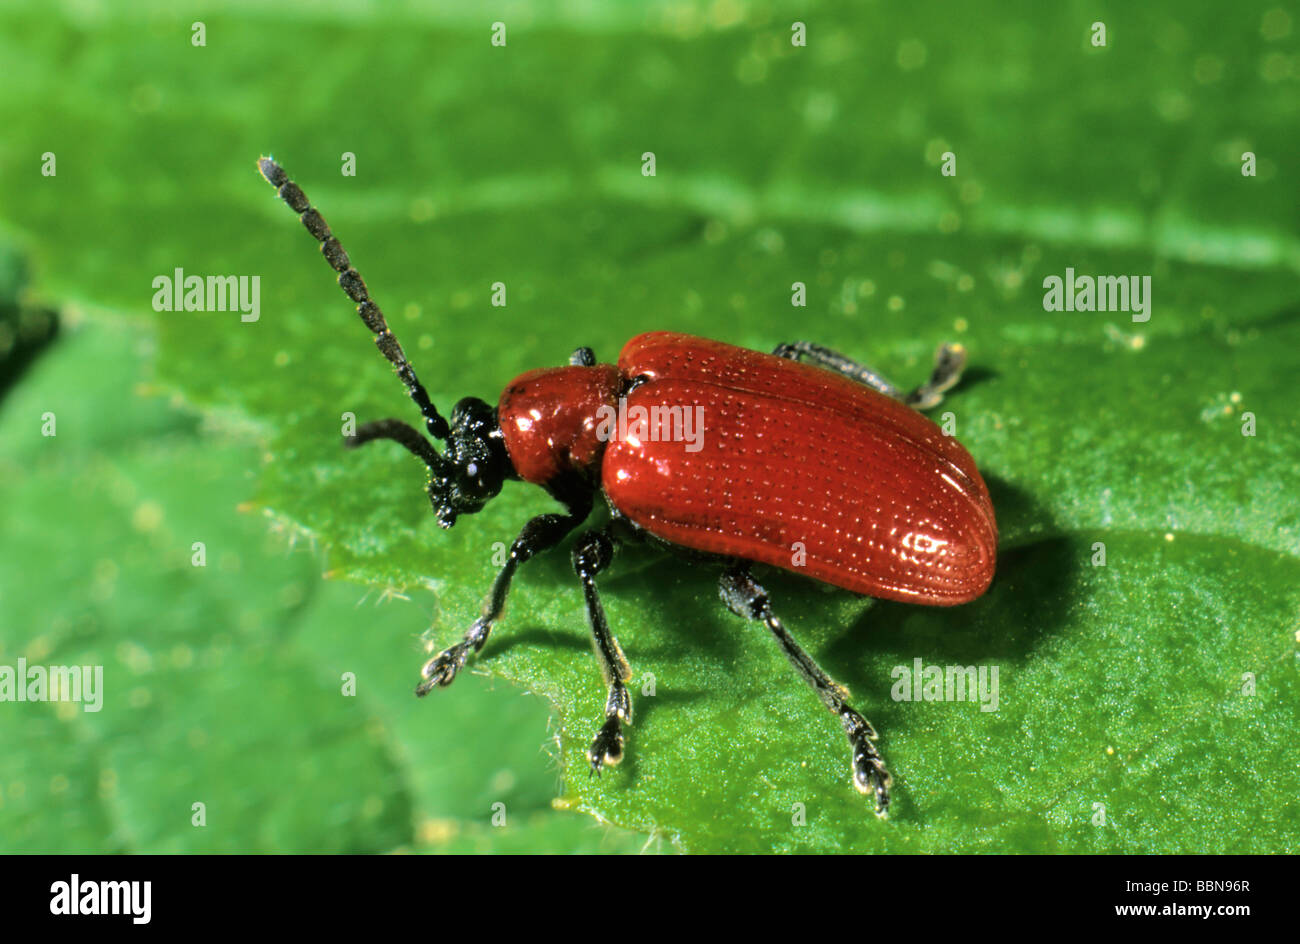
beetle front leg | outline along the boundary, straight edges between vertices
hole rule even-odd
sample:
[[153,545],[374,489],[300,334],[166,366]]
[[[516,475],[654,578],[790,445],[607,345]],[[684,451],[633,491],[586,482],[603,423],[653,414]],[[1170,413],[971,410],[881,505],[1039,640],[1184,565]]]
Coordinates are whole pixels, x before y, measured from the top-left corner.
[[461,641],[446,649],[426,663],[422,670],[423,679],[415,690],[418,696],[424,696],[434,688],[448,686],[467,661],[471,653],[482,649],[495,622],[502,614],[511,583],[518,566],[542,551],[552,548],[584,520],[591,509],[589,504],[585,507],[571,507],[568,514],[543,514],[529,520],[511,546],[509,556],[494,580],[491,590],[483,605],[482,613]]
[[622,759],[624,743],[622,724],[632,724],[632,706],[626,683],[631,677],[631,670],[618,642],[610,631],[593,578],[608,566],[613,557],[613,543],[608,534],[594,530],[581,537],[572,552],[573,566],[582,584],[594,646],[608,690],[605,708],[605,721],[594,738],[587,754],[593,773],[598,773],[603,765],[616,765]]
[[776,356],[797,361],[805,360],[818,366],[841,374],[919,410],[928,410],[937,406],[943,399],[943,394],[958,382],[966,362],[966,350],[959,344],[942,343],[935,353],[935,362],[929,379],[908,394],[874,370],[830,349],[806,341],[779,344],[773,352]]
[[826,674],[790,635],[772,611],[766,590],[753,579],[744,564],[725,571],[720,582],[720,595],[728,607],[737,615],[764,623],[780,644],[787,658],[828,709],[839,719],[852,747],[853,784],[861,793],[874,795],[876,815],[883,818],[887,813],[890,800],[889,789],[891,778],[874,743],[878,735],[869,722],[847,703],[848,692]]

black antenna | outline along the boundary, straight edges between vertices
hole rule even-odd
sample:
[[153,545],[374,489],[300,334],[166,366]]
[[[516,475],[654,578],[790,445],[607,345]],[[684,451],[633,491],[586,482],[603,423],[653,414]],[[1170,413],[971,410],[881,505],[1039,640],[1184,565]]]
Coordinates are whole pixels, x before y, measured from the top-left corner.
[[[431,402],[380,309],[369,297],[366,285],[357,270],[351,267],[349,257],[319,212],[313,208],[301,188],[290,179],[282,168],[269,157],[261,157],[258,162],[259,171],[271,185],[277,188],[279,197],[296,213],[307,230],[320,244],[320,249],[326,260],[338,274],[338,284],[357,306],[357,313],[375,336],[375,343],[392,365],[425,419],[429,434],[436,439],[445,440],[449,433],[449,425]],[[381,434],[371,438],[398,438]]]

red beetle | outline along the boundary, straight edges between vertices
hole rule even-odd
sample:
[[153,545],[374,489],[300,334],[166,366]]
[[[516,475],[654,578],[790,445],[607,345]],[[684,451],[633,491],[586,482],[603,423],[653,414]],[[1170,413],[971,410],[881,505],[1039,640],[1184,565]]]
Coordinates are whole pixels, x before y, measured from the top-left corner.
[[941,346],[929,381],[908,394],[841,354],[804,342],[782,345],[769,355],[683,334],[655,331],[628,341],[616,365],[598,364],[589,348],[575,350],[568,366],[529,371],[508,384],[496,408],[477,398],[460,399],[447,422],[434,407],[356,269],[300,188],[268,157],[258,167],[310,232],[423,415],[428,434],[446,445],[441,455],[417,429],[395,418],[363,424],[345,444],[352,447],[378,439],[393,439],[421,459],[429,469],[427,492],[442,527],[451,527],[459,515],[477,512],[512,478],[541,485],[568,510],[534,517],[520,531],[477,619],[462,640],[426,662],[417,695],[450,683],[472,652],[481,650],[502,609],[516,568],[539,552],[554,547],[589,516],[598,493],[610,507],[610,526],[581,535],[571,552],[608,689],[605,718],[587,754],[594,773],[622,759],[623,724],[632,722],[628,664],[607,623],[593,579],[611,562],[615,541],[632,535],[722,565],[721,598],[735,613],[766,624],[795,668],[842,724],[852,748],[853,783],[873,795],[878,816],[888,811],[890,776],[875,746],[876,731],[847,701],[847,695],[788,634],[750,570],[754,562],[789,570],[860,594],[942,607],[970,601],[985,592],[994,574],[997,530],[989,493],[968,451],[918,412],[936,405],[959,377],[965,357],[959,345]]

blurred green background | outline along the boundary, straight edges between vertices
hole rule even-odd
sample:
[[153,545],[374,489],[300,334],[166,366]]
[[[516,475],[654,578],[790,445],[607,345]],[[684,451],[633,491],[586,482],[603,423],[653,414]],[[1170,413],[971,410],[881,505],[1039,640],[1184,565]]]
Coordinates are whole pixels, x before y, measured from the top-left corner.
[[[1300,366],[1296,158],[1300,109],[1300,16],[1292,4],[1078,3],[501,2],[487,12],[450,3],[8,2],[0,27],[0,662],[105,666],[105,707],[0,702],[0,851],[1068,851],[1296,851],[1299,819],[1297,642],[1300,625],[1300,434],[1291,389]],[[681,329],[760,349],[801,337],[838,348],[912,385],[940,340],[964,342],[974,367],[944,407],[989,480],[1002,530],[998,577],[987,597],[951,611],[872,602],[779,574],[764,578],[787,624],[875,722],[897,786],[892,818],[880,824],[849,785],[844,738],[764,634],[718,606],[713,573],[629,547],[601,585],[608,616],[637,674],[628,760],[592,779],[582,761],[605,697],[566,552],[530,564],[475,671],[422,702],[411,697],[425,633],[445,645],[467,628],[491,579],[493,548],[551,503],[519,485],[445,534],[429,514],[418,463],[392,446],[340,452],[341,415],[412,417],[410,405],[299,225],[254,169],[272,153],[327,216],[443,410],[464,394],[492,400],[512,377],[590,344],[605,361],[640,330]],[[1042,310],[1042,279],[1065,271],[1153,277],[1152,317]],[[261,276],[260,320],[243,324],[236,312],[153,312],[154,277],[184,272]],[[892,666],[999,665],[1000,707],[891,701]],[[791,283],[807,283],[808,307],[791,307]],[[507,306],[491,305],[492,283],[506,284]]]

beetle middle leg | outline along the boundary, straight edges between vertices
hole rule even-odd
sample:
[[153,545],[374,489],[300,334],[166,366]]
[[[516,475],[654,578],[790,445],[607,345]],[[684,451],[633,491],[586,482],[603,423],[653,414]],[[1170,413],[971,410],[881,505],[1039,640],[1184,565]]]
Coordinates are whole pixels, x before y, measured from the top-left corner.
[[747,565],[738,565],[725,571],[720,582],[720,595],[728,607],[737,615],[764,623],[780,644],[787,658],[828,709],[839,719],[851,745],[854,786],[862,793],[874,795],[876,815],[883,818],[887,812],[890,800],[889,789],[891,778],[874,743],[878,735],[869,722],[847,703],[848,692],[821,669],[808,653],[799,646],[772,611],[767,591],[752,578]]
[[582,522],[590,511],[590,501],[584,505],[571,506],[567,514],[543,514],[529,520],[513,543],[505,563],[495,578],[480,615],[462,640],[429,660],[422,669],[423,679],[415,690],[417,695],[424,696],[434,688],[449,685],[472,653],[482,650],[494,623],[501,617],[513,577],[519,565],[526,562],[538,553],[553,547]]
[[910,392],[905,392],[874,370],[830,349],[805,341],[780,344],[773,352],[777,356],[797,361],[805,360],[816,365],[841,374],[919,410],[928,410],[938,405],[943,400],[943,394],[958,382],[966,361],[966,351],[962,345],[944,343],[936,350],[934,367],[928,380]]
[[613,542],[607,532],[591,531],[582,536],[575,545],[572,554],[573,566],[582,584],[594,646],[608,690],[604,713],[605,719],[587,752],[593,773],[598,773],[603,765],[616,765],[622,759],[624,742],[622,724],[632,724],[632,705],[626,683],[631,677],[631,670],[618,642],[610,631],[593,578],[608,566],[613,557]]

